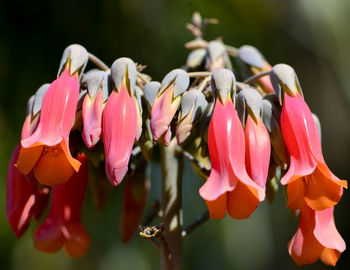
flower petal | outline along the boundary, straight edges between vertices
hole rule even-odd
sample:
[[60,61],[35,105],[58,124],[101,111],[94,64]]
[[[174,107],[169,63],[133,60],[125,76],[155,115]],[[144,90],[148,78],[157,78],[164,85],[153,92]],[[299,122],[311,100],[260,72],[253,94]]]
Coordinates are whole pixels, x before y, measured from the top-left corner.
[[317,166],[315,171],[310,175],[306,176],[305,195],[305,201],[312,209],[317,210],[322,210],[333,206],[338,203],[341,197],[343,192],[343,188],[339,184],[324,176]]
[[246,154],[245,159],[247,172],[251,179],[261,187],[265,190],[265,184],[266,184],[269,166],[271,149],[269,135],[261,119],[257,125],[252,118],[248,115],[245,130],[245,136]]
[[54,81],[49,87],[44,97],[40,117],[40,121],[36,130],[31,136],[23,140],[22,141],[22,147],[27,148],[39,142],[48,146],[53,146],[59,144],[64,138],[67,142],[68,140],[69,133],[74,123],[75,114],[79,95],[79,81],[76,75],[72,76],[68,75],[70,70],[66,69],[59,78]]
[[[341,253],[346,249],[346,245],[344,241],[339,233],[336,228],[333,215],[334,207],[333,207],[320,211],[316,211],[315,219],[316,221],[316,225],[314,230],[314,234],[317,240],[324,246],[329,249],[334,249]],[[327,254],[332,256],[331,252],[327,251]]]
[[15,234],[18,239],[26,230],[29,224],[32,215],[35,202],[35,197],[37,182],[28,181],[22,173],[16,168],[14,164],[19,155],[21,147],[20,142],[16,147],[13,153],[9,163],[7,175],[6,205],[6,214],[8,222],[11,228]]
[[[293,161],[294,171],[294,175],[297,175],[301,176],[311,174],[317,165],[317,163],[314,158],[312,148],[313,147],[316,152],[320,151],[320,138],[315,124],[309,109],[302,97],[298,93],[296,97],[292,97],[287,94],[284,94],[284,102],[281,114],[281,125],[284,139],[287,147],[291,155],[291,164]],[[290,182],[292,175],[287,173],[281,180],[282,185]],[[316,130],[313,129],[315,125]]]
[[209,211],[209,215],[211,219],[220,219],[224,218],[226,214],[227,202],[227,193],[225,193],[219,197],[215,200],[210,201],[208,200],[205,201],[207,205]]
[[109,179],[113,185],[119,185],[128,170],[128,164],[134,142],[136,137],[137,129],[137,113],[133,99],[129,95],[124,84],[118,93],[114,91],[111,94],[107,102],[103,115],[103,137],[106,160],[106,172]]
[[314,235],[313,231],[315,227],[315,212],[304,203],[301,209],[300,213],[299,226],[297,231],[293,237],[288,244],[288,249],[289,253],[293,259],[299,266],[316,262],[319,258],[324,248],[317,240]]
[[74,159],[74,168],[71,163],[70,154],[67,158],[66,145],[63,140],[61,143],[55,146],[51,147],[45,147],[43,152],[40,158],[34,168],[34,174],[37,180],[41,183],[50,186],[61,184],[67,181],[73,175],[74,171],[79,169],[80,163]]
[[227,210],[229,214],[232,218],[239,219],[245,219],[249,217],[255,210],[260,202],[259,198],[257,194],[252,192],[249,188],[250,187],[245,185],[239,181],[237,185],[233,191],[227,193]]
[[[152,106],[151,117],[150,125],[154,140],[156,141],[160,139],[164,133],[169,133],[170,131],[169,127],[172,120],[180,104],[181,96],[174,97],[174,84],[171,84],[164,92],[157,95],[154,101]],[[169,134],[166,136],[169,137]],[[170,135],[171,137],[171,132]]]
[[83,129],[82,134],[84,141],[86,145],[89,149],[93,148],[100,139],[102,129],[101,128],[103,108],[104,108],[103,101],[103,95],[102,91],[98,91],[95,97],[92,98],[87,94],[84,99],[82,107],[83,125]]

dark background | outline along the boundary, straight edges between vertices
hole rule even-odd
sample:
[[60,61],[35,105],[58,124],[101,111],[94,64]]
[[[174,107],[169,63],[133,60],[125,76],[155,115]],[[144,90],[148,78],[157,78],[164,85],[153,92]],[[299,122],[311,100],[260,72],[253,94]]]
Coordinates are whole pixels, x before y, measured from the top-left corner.
[[[136,237],[126,246],[122,245],[119,232],[121,189],[115,187],[102,212],[93,211],[91,193],[87,195],[84,208],[84,223],[92,238],[91,247],[86,256],[79,260],[70,260],[62,251],[54,255],[41,254],[34,249],[31,239],[34,222],[21,239],[16,240],[6,221],[5,212],[6,173],[9,156],[19,139],[27,100],[41,84],[53,81],[57,73],[60,58],[65,47],[72,43],[80,43],[110,65],[118,57],[127,56],[138,62],[148,66],[145,72],[160,81],[168,71],[184,64],[188,53],[183,44],[193,38],[185,28],[185,23],[189,21],[193,12],[198,10],[206,17],[214,17],[220,20],[219,25],[209,27],[205,39],[210,40],[220,36],[226,43],[236,47],[246,44],[251,44],[259,48],[272,65],[282,62],[290,64],[296,69],[307,101],[312,111],[319,116],[322,126],[323,152],[328,165],[339,178],[350,179],[349,158],[349,115],[350,32],[350,1],[344,0],[247,0],[215,1],[209,0],[173,1],[151,0],[91,1],[1,1],[0,6],[0,176],[0,269],[159,269],[159,256],[150,243]],[[297,269],[296,265],[289,256],[286,247],[289,240],[297,229],[297,221],[289,215],[280,189],[273,205],[263,202],[249,220],[237,221],[229,218],[219,221],[209,221],[185,240],[185,269]],[[184,221],[186,225],[205,210],[205,206],[198,194],[198,189],[202,184],[201,180],[192,176],[194,171],[187,165],[184,186]],[[341,203],[336,207],[335,218],[338,230],[348,243],[350,239],[350,220],[347,215],[350,202],[349,193],[345,191]],[[153,164],[152,179],[153,191],[150,199],[159,198],[159,167]],[[337,269],[350,269],[350,257],[345,250],[337,265]],[[327,269],[320,262],[303,269]]]

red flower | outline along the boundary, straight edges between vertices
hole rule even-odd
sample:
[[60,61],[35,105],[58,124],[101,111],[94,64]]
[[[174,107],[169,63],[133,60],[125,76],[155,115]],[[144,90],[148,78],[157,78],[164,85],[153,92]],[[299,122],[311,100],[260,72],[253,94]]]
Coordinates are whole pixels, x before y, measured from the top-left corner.
[[270,142],[269,135],[263,122],[261,118],[257,119],[257,124],[249,114],[247,120],[245,127],[245,138],[246,152],[245,161],[247,172],[253,181],[265,190],[265,186],[266,184],[269,167],[271,147]]
[[15,162],[18,158],[20,151],[22,145],[18,144],[15,149],[10,160],[8,168],[7,180],[6,203],[6,212],[8,223],[18,239],[27,229],[32,215],[37,220],[38,220],[47,204],[49,192],[49,188],[45,187],[39,188],[38,183],[35,179],[27,179],[15,166]]
[[27,175],[33,170],[36,179],[41,183],[50,186],[56,185],[65,182],[72,176],[74,172],[79,170],[80,162],[72,157],[69,150],[69,134],[74,122],[75,115],[79,92],[79,80],[77,74],[70,76],[68,67],[48,88],[43,100],[38,126],[33,134],[27,138],[22,139],[21,143],[22,147],[16,166],[23,174]]
[[189,79],[188,74],[184,71],[180,69],[175,69],[166,75],[162,82],[162,85],[157,96],[156,96],[152,106],[150,125],[151,130],[153,137],[155,141],[161,140],[164,145],[167,146],[171,139],[171,122],[180,104],[181,100],[181,95],[185,92],[188,87],[189,83]]
[[81,154],[77,158],[82,164],[79,172],[73,174],[73,176],[64,184],[58,185],[53,188],[52,201],[51,207],[48,216],[40,226],[36,228],[33,235],[35,247],[39,250],[51,253],[57,252],[63,245],[67,254],[72,257],[80,257],[84,255],[89,247],[90,243],[90,239],[81,222],[81,210],[88,183],[88,176],[87,159],[85,155]]
[[137,129],[137,114],[134,102],[127,90],[125,85],[123,85],[119,92],[113,91],[108,99],[103,115],[103,138],[105,150],[106,162],[106,172],[109,179],[113,185],[118,185],[123,179],[128,169],[128,165],[133,145],[135,141]]
[[[245,165],[245,142],[243,128],[231,99],[230,94],[231,88],[234,84],[234,78],[232,72],[227,70],[218,70],[213,73],[213,82],[218,81],[219,85],[212,84],[212,89],[220,89],[218,95],[209,127],[208,138],[208,144],[210,157],[212,164],[212,169],[209,178],[199,191],[202,198],[206,200],[211,218],[219,219],[224,217],[227,211],[231,217],[238,219],[248,218],[250,214],[254,211],[259,202],[263,200],[265,196],[264,189],[258,185],[248,176]],[[227,82],[228,78],[233,82]],[[225,89],[228,85],[230,89]]]
[[94,70],[87,73],[84,77],[84,81],[87,87],[87,93],[84,98],[82,106],[82,111],[83,125],[82,136],[87,147],[90,149],[94,147],[100,139],[101,134],[102,130],[102,115],[105,104],[108,97],[108,73],[101,71],[94,71]]
[[339,180],[328,168],[323,157],[321,147],[320,136],[317,127],[310,110],[301,95],[297,93],[294,97],[284,93],[284,102],[281,114],[281,125],[284,139],[291,156],[290,161],[290,166],[287,173],[281,180],[282,185],[287,185],[288,197],[288,207],[294,209],[300,209],[305,200],[308,206],[315,210],[322,210],[334,206],[341,198],[343,187],[347,188],[347,182],[343,180]]
[[289,243],[288,246],[289,253],[295,262],[299,265],[310,264],[316,262],[319,258],[323,263],[334,266],[342,253],[345,250],[346,246],[344,241],[337,230],[334,221],[333,212],[334,208],[333,207],[320,211],[312,210],[305,202],[300,211],[299,228]]

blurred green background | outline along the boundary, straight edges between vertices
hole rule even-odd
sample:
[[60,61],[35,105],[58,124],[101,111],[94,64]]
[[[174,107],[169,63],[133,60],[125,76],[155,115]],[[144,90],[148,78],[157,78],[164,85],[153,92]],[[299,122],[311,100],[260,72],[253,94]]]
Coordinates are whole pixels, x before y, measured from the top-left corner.
[[[214,17],[219,19],[220,25],[210,26],[205,36],[207,40],[222,36],[225,43],[238,47],[245,44],[251,44],[257,47],[273,65],[284,61],[296,69],[307,101],[312,111],[318,115],[321,121],[324,156],[330,168],[340,178],[349,180],[350,172],[349,156],[350,144],[349,106],[350,96],[349,82],[350,62],[350,0],[229,0],[223,1],[201,0],[178,1],[146,0],[129,0],[113,1],[109,0],[35,1],[1,0],[0,5],[0,147],[0,269],[102,269],[159,269],[159,255],[150,243],[137,237],[125,246],[121,243],[119,229],[121,189],[117,187],[113,190],[105,208],[100,212],[93,210],[91,193],[87,195],[84,207],[84,222],[92,238],[91,248],[85,257],[79,260],[70,260],[63,252],[53,255],[41,254],[34,249],[31,239],[34,221],[23,237],[17,240],[7,224],[5,210],[6,173],[9,156],[19,139],[27,100],[41,84],[53,81],[56,76],[61,55],[65,47],[72,43],[80,43],[110,65],[118,57],[127,56],[138,62],[148,66],[145,72],[160,81],[168,71],[184,64],[188,53],[183,44],[193,38],[185,28],[194,11],[200,11],[204,17]],[[297,229],[297,221],[289,215],[280,189],[273,204],[262,203],[248,221],[237,221],[229,218],[219,221],[209,221],[184,241],[185,269],[297,269],[296,265],[289,256],[286,247],[289,240]],[[198,194],[198,189],[202,184],[200,178],[192,177],[193,171],[187,163],[184,184],[184,223],[188,224],[206,209]],[[346,190],[341,202],[335,209],[335,218],[338,229],[345,240],[350,244],[350,220],[348,212],[350,196]],[[152,164],[152,181],[153,189],[150,201],[159,197],[159,167]],[[337,269],[350,269],[350,252],[345,251],[338,262]],[[327,269],[320,262],[303,269]]]

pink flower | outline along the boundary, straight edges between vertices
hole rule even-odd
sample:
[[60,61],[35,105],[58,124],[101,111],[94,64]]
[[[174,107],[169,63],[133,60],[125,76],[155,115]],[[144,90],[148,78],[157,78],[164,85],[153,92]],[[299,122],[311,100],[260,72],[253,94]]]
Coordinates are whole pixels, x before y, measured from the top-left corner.
[[288,249],[289,253],[295,262],[299,265],[310,264],[315,262],[319,259],[324,263],[330,265],[335,266],[338,259],[346,247],[345,243],[336,228],[333,215],[334,207],[319,211],[312,210],[305,202],[300,209],[300,217],[298,230],[288,244]]
[[[219,89],[217,95],[218,95],[209,127],[208,140],[209,153],[212,164],[212,169],[209,177],[205,184],[201,187],[199,192],[202,198],[206,200],[211,218],[219,219],[224,217],[227,211],[231,217],[238,219],[248,218],[250,214],[254,211],[260,201],[264,200],[265,195],[264,190],[258,185],[248,176],[245,165],[245,141],[243,128],[236,111],[230,96],[235,82],[234,76],[232,72],[228,70],[218,70],[213,73],[213,80],[212,89]],[[227,85],[230,89],[226,89]]]
[[252,117],[248,115],[247,120],[245,127],[245,138],[246,152],[245,161],[247,172],[253,181],[265,190],[265,187],[269,168],[271,147],[270,142],[269,135],[263,122],[259,117],[257,124]]
[[339,180],[328,168],[325,162],[322,154],[320,138],[317,127],[313,118],[311,112],[302,97],[298,94],[294,97],[284,93],[284,102],[281,115],[281,123],[283,135],[288,149],[291,155],[290,162],[290,166],[287,173],[281,180],[282,185],[287,185],[288,197],[288,207],[294,209],[299,209],[305,200],[309,207],[315,210],[322,210],[334,206],[341,199],[343,187],[347,188],[347,182],[343,180]]
[[81,222],[81,211],[84,198],[87,189],[88,179],[87,157],[81,153],[77,158],[82,164],[79,172],[73,174],[73,176],[65,183],[54,187],[53,190],[51,207],[48,216],[41,225],[36,228],[33,235],[35,247],[39,250],[51,253],[57,252],[63,245],[67,255],[75,258],[83,256],[89,247],[90,243],[90,238],[83,226]]
[[162,82],[162,85],[157,96],[156,96],[152,106],[150,125],[151,131],[153,135],[153,139],[156,141],[161,140],[164,145],[167,146],[171,139],[171,122],[180,104],[181,100],[181,95],[185,92],[188,87],[189,83],[189,79],[188,74],[184,71],[180,69],[175,69],[166,75]]
[[72,157],[69,150],[69,134],[74,122],[75,115],[79,92],[79,81],[77,75],[71,76],[68,68],[48,88],[43,100],[39,122],[33,134],[21,141],[22,148],[18,159],[16,165],[20,172],[26,175],[33,171],[36,179],[41,183],[50,186],[56,185],[65,182],[72,176],[74,172],[79,170],[80,162]]
[[136,67],[133,61],[127,58],[120,58],[114,62],[111,68],[112,72],[112,78],[115,84],[115,88],[110,95],[107,101],[103,114],[103,120],[102,125],[105,154],[106,172],[109,179],[114,186],[120,184],[128,170],[128,165],[131,153],[137,134],[137,114],[136,105],[132,96],[134,92],[136,77]]
[[300,209],[305,201],[308,206],[314,210],[322,210],[333,206],[338,203],[342,195],[343,187],[347,188],[347,181],[340,180],[330,171],[325,162],[322,153],[320,137],[315,121],[309,108],[303,99],[300,86],[294,70],[289,66],[283,64],[279,64],[274,67],[271,74],[271,78],[277,93],[284,100],[281,115],[281,124],[283,136],[288,150],[290,154],[290,165],[288,171],[281,180],[282,185],[287,185],[288,201],[288,207],[292,209]]
[[86,74],[84,78],[85,84],[86,82],[88,92],[85,96],[83,101],[82,108],[83,128],[82,135],[86,146],[90,149],[94,147],[100,139],[101,134],[102,130],[102,115],[105,104],[108,97],[108,73],[101,71],[91,71]]

